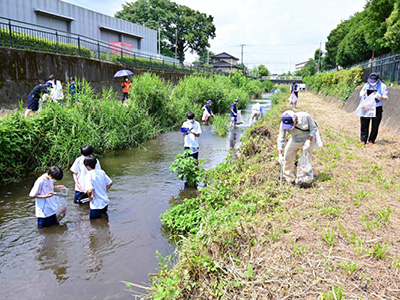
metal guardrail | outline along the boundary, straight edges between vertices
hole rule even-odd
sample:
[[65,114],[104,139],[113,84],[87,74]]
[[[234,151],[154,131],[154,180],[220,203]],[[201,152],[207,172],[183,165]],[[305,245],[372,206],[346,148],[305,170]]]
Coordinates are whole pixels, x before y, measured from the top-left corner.
[[367,80],[369,73],[374,72],[378,73],[382,81],[389,81],[393,83],[400,83],[400,54],[395,55],[391,54],[387,54],[382,56],[359,63],[352,66],[350,68],[356,67],[360,67],[364,70],[362,78],[363,82]]
[[81,57],[111,62],[135,68],[150,69],[168,71],[186,72],[187,73],[200,72],[215,73],[225,75],[229,75],[225,72],[187,63],[179,64],[177,60],[156,54],[153,55],[139,51],[135,51],[121,47],[117,45],[110,45],[105,42],[63,31],[28,23],[0,17],[0,46],[61,54],[79,56]]

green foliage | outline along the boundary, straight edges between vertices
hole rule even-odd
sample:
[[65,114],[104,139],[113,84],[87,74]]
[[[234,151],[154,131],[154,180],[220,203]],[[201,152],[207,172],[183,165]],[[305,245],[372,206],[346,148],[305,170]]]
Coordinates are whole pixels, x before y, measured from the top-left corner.
[[397,53],[400,52],[400,1],[395,1],[394,6],[394,8],[387,20],[387,30],[384,36],[384,37],[386,41],[386,46],[393,50],[393,51]]
[[258,67],[258,71],[259,75],[257,76],[269,76],[270,74],[270,72],[267,67],[263,65],[259,65]]
[[225,136],[229,129],[229,123],[230,121],[229,116],[225,115],[218,115],[213,118],[212,126],[214,130],[217,135],[223,137]]
[[332,286],[332,291],[325,292],[321,292],[320,295],[319,300],[339,300],[344,299],[343,291],[343,287],[340,285],[336,287]]
[[186,6],[167,0],[139,0],[134,2],[124,4],[123,9],[115,14],[115,17],[138,24],[142,24],[147,27],[156,30],[160,28],[161,36],[161,51],[163,55],[173,57],[175,52],[175,44],[177,44],[177,52],[180,62],[183,63],[185,51],[189,49],[198,53],[210,47],[207,39],[215,37],[215,27],[213,23],[213,17],[198,11],[193,10]]
[[311,76],[315,74],[316,72],[316,67],[317,61],[316,61],[313,59],[309,59],[307,63],[301,70],[297,71],[295,75],[297,76],[301,76],[303,77],[307,76]]
[[204,166],[200,165],[206,160],[204,159],[200,160],[198,165],[196,159],[190,156],[191,151],[190,149],[183,152],[177,155],[176,156],[174,161],[169,168],[172,171],[177,173],[177,177],[181,180],[186,180],[187,185],[190,187],[196,187],[204,177]]
[[315,92],[333,96],[337,97],[343,100],[347,100],[356,87],[361,81],[362,69],[360,68],[353,68],[350,70],[343,70],[335,72],[324,73],[320,73],[316,75],[312,76],[306,76],[303,80],[308,86],[312,87]]
[[[79,49],[76,45],[59,42],[57,46],[56,40],[50,40],[45,36],[41,37],[27,34],[16,31],[12,31],[12,35],[13,47],[17,48],[33,50],[38,50],[46,52],[59,53],[69,55],[79,55]],[[0,29],[0,44],[6,45],[10,45],[10,35],[8,29]],[[86,57],[90,58],[96,54],[92,52],[88,48],[84,47],[80,47],[80,55]]]

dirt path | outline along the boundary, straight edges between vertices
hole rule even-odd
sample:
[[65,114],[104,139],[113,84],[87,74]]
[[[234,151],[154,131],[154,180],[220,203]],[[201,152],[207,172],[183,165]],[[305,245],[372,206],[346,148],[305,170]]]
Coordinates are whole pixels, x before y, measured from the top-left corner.
[[[315,152],[313,163],[317,176],[314,186],[308,189],[299,189],[287,186],[283,211],[274,215],[273,221],[264,223],[264,229],[273,226],[271,232],[275,233],[274,242],[266,248],[262,245],[254,250],[262,256],[267,267],[264,272],[273,273],[272,277],[280,282],[265,285],[271,292],[271,299],[314,299],[324,294],[326,299],[342,299],[339,295],[341,291],[349,299],[400,299],[400,240],[399,236],[400,220],[400,150],[400,136],[381,126],[376,145],[370,146],[361,146],[359,139],[360,122],[359,118],[342,110],[337,105],[324,102],[317,96],[307,92],[299,94],[299,109],[309,112],[318,123],[325,146]],[[263,225],[256,230],[262,230]]]

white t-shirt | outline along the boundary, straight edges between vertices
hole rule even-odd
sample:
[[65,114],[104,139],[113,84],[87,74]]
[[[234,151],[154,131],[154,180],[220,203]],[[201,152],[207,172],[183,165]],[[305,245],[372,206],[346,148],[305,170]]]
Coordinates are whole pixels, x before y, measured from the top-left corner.
[[[54,197],[47,198],[35,198],[35,213],[36,217],[41,218],[45,218],[53,215],[57,213],[58,205],[57,201]],[[34,197],[39,194],[40,195],[45,195],[50,192],[54,192],[54,187],[53,183],[50,179],[46,178],[47,174],[45,173],[36,180],[29,194],[30,197]]]
[[85,175],[84,184],[85,188],[85,192],[91,189],[94,194],[94,198],[90,202],[90,209],[102,209],[109,204],[109,199],[107,193],[106,186],[112,182],[110,178],[106,174],[103,170],[94,169],[90,171]]
[[260,104],[258,103],[254,104],[252,107],[252,111],[255,111],[260,112],[261,110]]
[[[84,164],[84,162],[85,156],[82,155],[76,159],[70,169],[72,172],[77,174],[78,183],[85,189],[84,186],[84,178],[88,171]],[[101,170],[101,167],[99,162],[98,159],[95,168],[96,169]],[[75,190],[78,191],[80,191],[79,190],[76,184],[75,186]]]
[[[194,148],[199,147],[199,138],[193,134],[192,133],[188,133],[190,134],[185,135],[184,140],[184,147]],[[189,121],[184,122],[182,126],[184,128],[188,128],[193,130],[190,131],[200,134],[202,133],[200,124],[196,121],[193,122],[193,123],[188,120]]]

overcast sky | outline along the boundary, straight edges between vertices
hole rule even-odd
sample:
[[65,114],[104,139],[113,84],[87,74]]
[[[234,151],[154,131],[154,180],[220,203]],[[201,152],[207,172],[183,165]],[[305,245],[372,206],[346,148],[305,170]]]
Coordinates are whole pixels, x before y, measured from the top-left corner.
[[[355,13],[363,10],[366,0],[236,0],[175,0],[174,2],[213,16],[216,29],[216,37],[210,41],[211,46],[210,50],[215,53],[226,52],[242,60],[241,47],[243,43],[243,62],[251,69],[255,66],[263,64],[273,73],[283,73],[289,70],[293,72],[296,64],[305,61],[314,56],[315,50],[319,48],[322,41],[322,50],[331,30],[335,28],[339,22],[347,19]],[[122,9],[122,4],[132,1],[118,0],[62,0],[70,3],[113,16],[115,12]],[[192,62],[196,56],[186,53],[186,62]]]

